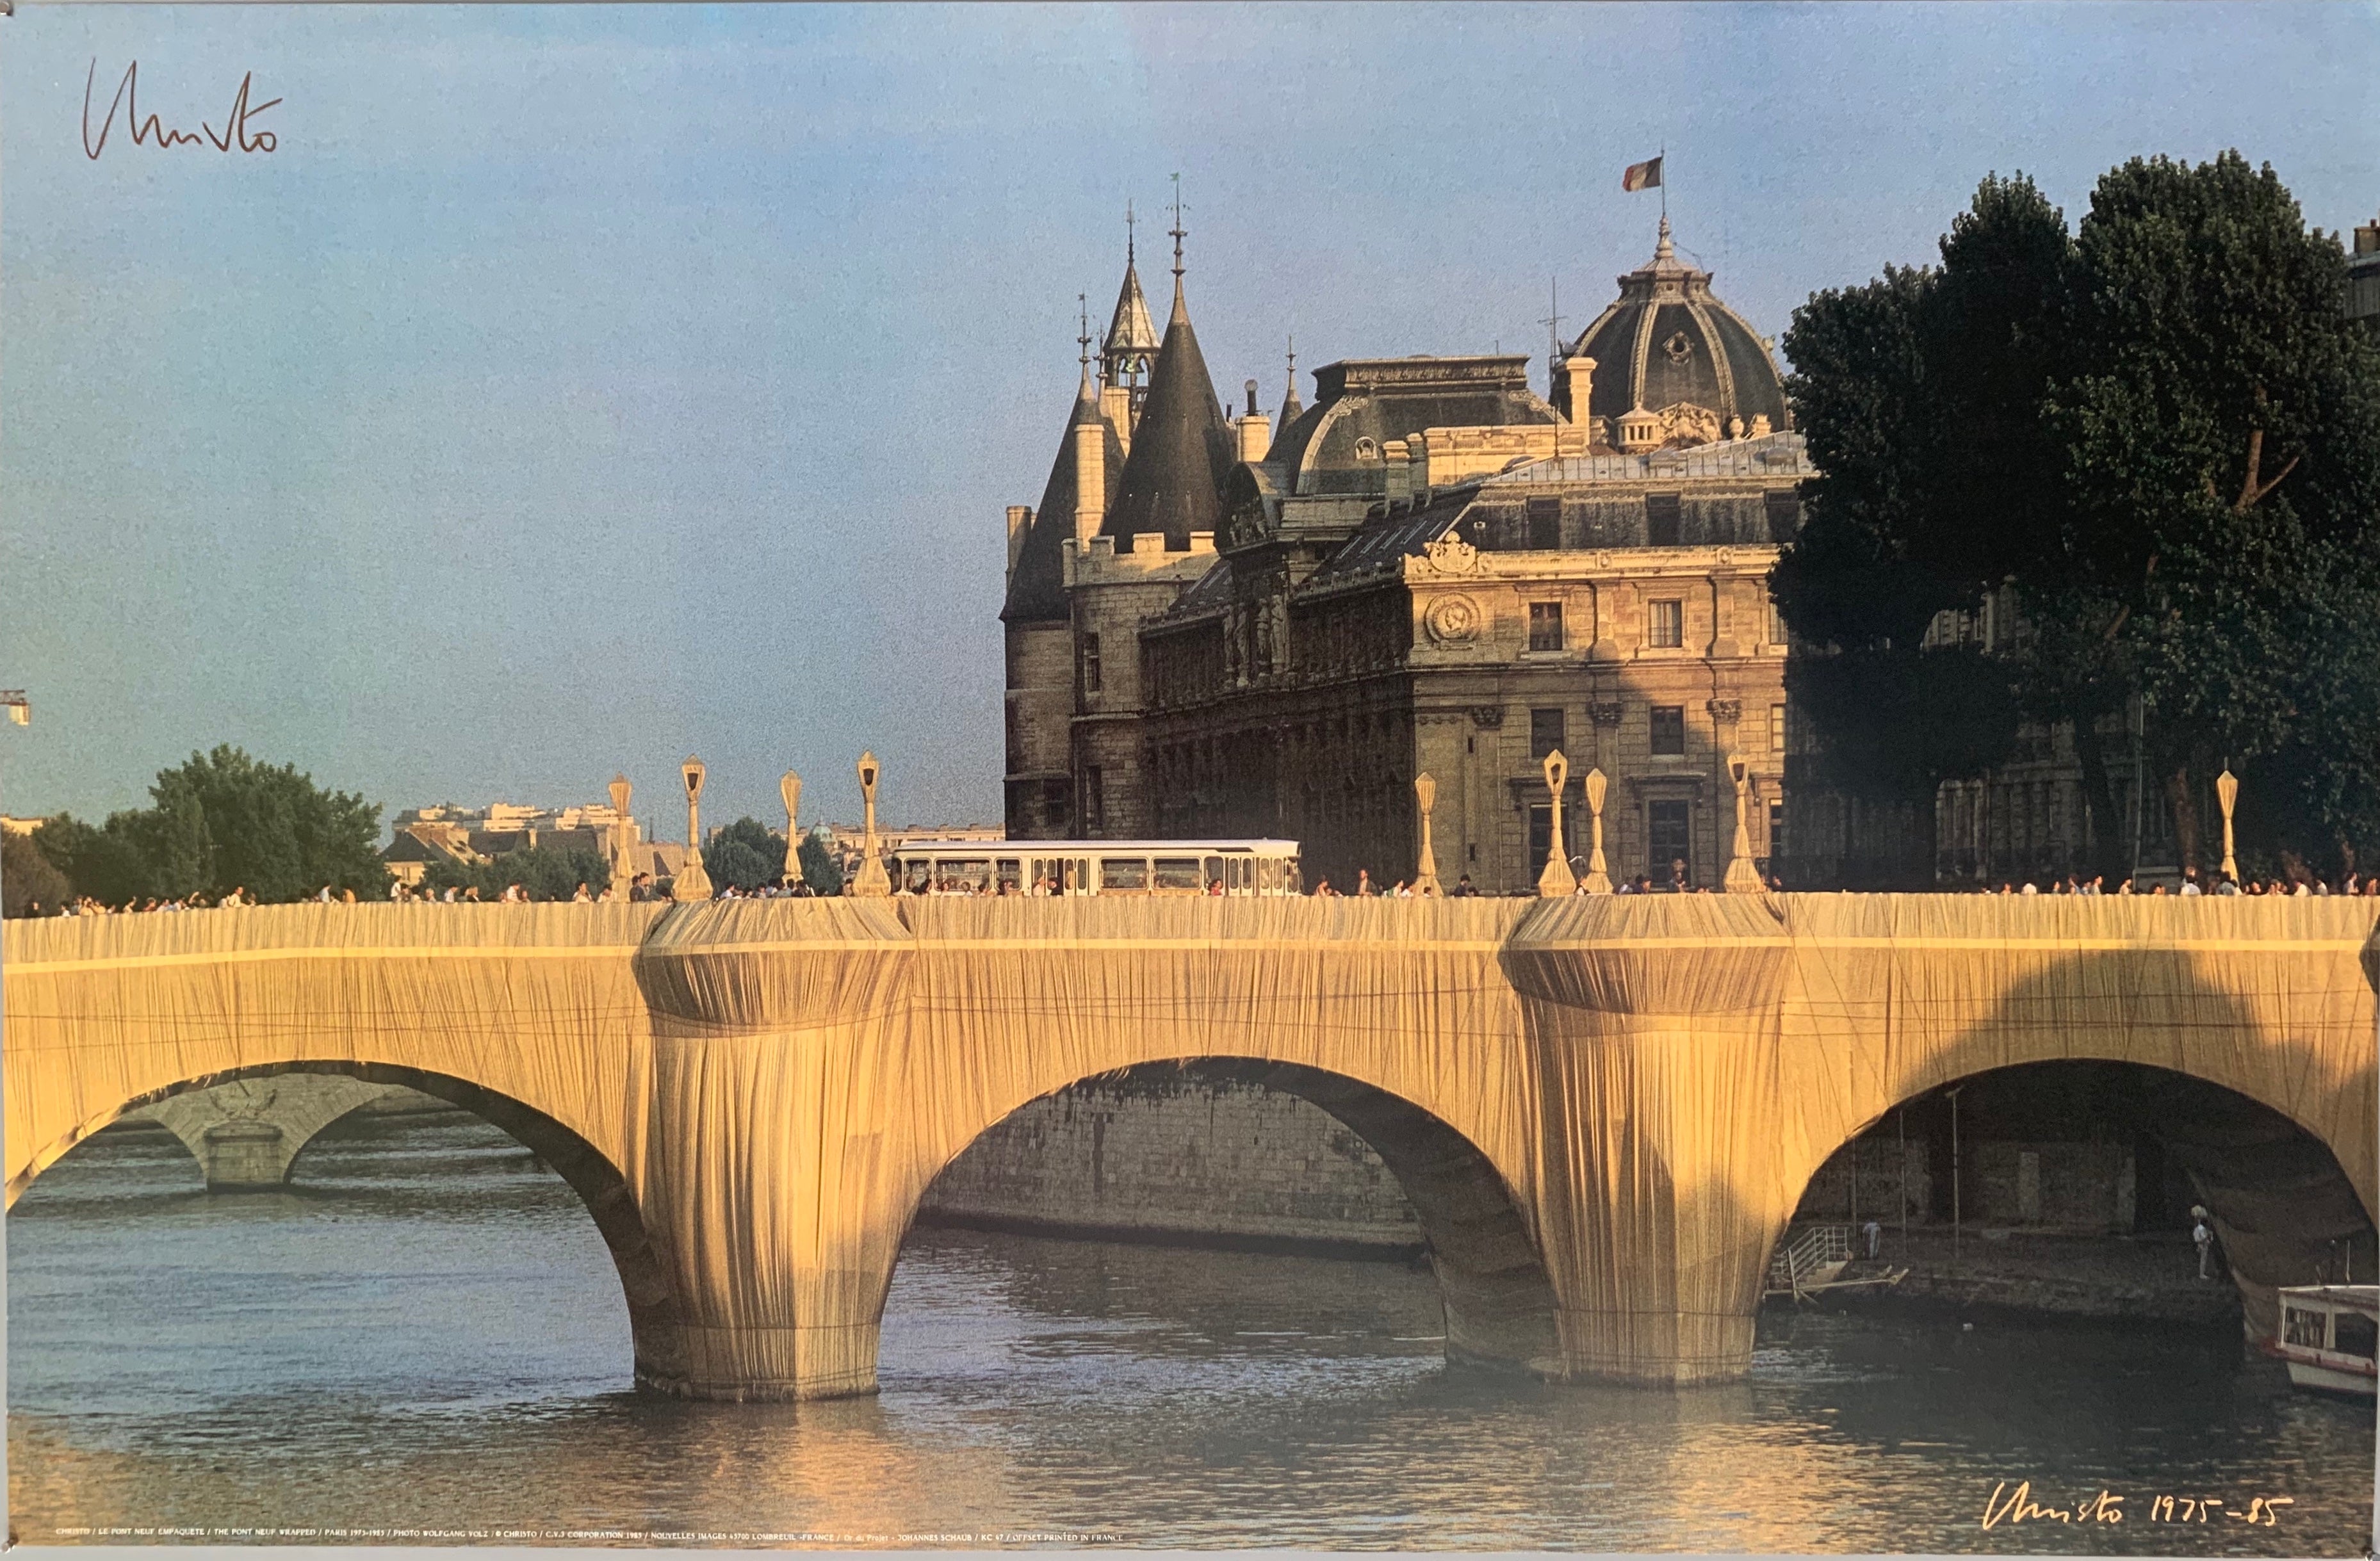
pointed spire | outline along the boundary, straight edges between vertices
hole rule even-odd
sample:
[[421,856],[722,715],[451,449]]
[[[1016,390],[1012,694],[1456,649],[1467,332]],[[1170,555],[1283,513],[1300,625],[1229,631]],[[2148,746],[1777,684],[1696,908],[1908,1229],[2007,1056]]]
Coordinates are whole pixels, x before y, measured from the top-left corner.
[[1187,322],[1183,283],[1184,272],[1183,248],[1186,233],[1182,221],[1183,206],[1180,197],[1180,174],[1172,174],[1174,226],[1169,232],[1174,242],[1174,259],[1172,272],[1175,279],[1173,311],[1169,323],[1169,336],[1173,321]]
[[1089,366],[1092,337],[1087,324],[1087,294],[1078,294],[1078,309],[1080,316],[1078,345],[1081,368],[1081,388],[1078,400],[1088,400],[1096,406],[1096,391]]
[[1659,219],[1658,242],[1653,263],[1657,267],[1675,264],[1675,253],[1670,223],[1665,212]]
[[1299,399],[1295,374],[1295,359],[1293,334],[1288,340],[1287,361],[1287,388],[1276,429],[1284,432],[1305,410]]

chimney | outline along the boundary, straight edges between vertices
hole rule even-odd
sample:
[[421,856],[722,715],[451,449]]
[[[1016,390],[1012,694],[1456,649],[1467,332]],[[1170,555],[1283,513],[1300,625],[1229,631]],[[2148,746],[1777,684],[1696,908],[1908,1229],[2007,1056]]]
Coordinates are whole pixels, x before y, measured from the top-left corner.
[[1033,518],[1033,511],[1029,506],[1007,506],[1007,570],[1012,575],[1019,559],[1026,538]]
[[1566,381],[1567,416],[1573,426],[1584,426],[1589,415],[1594,373],[1597,363],[1593,357],[1581,355],[1567,358],[1561,367]]
[[1129,385],[1107,384],[1100,391],[1099,403],[1101,413],[1115,430],[1122,449],[1128,456],[1134,430],[1133,391]]
[[1244,462],[1261,462],[1269,451],[1270,442],[1270,427],[1269,416],[1259,409],[1257,403],[1257,382],[1252,379],[1245,381],[1246,412],[1237,422],[1238,441],[1238,458]]
[[1383,449],[1388,499],[1391,506],[1410,502],[1413,496],[1413,478],[1410,446],[1405,440],[1392,440],[1385,442]]
[[1075,446],[1077,495],[1074,531],[1078,539],[1087,540],[1097,535],[1103,521],[1106,482],[1104,467],[1103,428],[1099,423],[1078,423],[1072,431]]

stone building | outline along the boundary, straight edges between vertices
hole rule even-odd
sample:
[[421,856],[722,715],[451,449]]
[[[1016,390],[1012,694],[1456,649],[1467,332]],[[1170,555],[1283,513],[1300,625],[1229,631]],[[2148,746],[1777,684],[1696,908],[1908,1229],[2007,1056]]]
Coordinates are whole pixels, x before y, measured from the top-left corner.
[[1136,417],[1120,377],[1147,313],[1130,263],[1095,384],[1088,363],[1039,509],[1009,511],[1007,820],[1012,836],[1279,836],[1305,842],[1307,879],[1409,877],[1417,833],[1413,781],[1425,769],[1439,781],[1435,838],[1443,879],[1467,873],[1483,890],[1526,890],[1543,864],[1550,826],[1541,757],[1559,747],[1572,760],[1573,854],[1585,853],[1579,777],[1598,765],[1610,780],[1605,838],[1611,872],[1718,886],[1735,823],[1729,755],[1751,762],[1755,854],[1766,856],[1781,813],[1784,649],[1765,578],[1799,517],[1797,484],[1809,473],[1767,344],[1710,292],[1710,274],[1678,259],[1665,219],[1652,260],[1619,280],[1619,296],[1553,362],[1547,396],[1530,388],[1524,356],[1349,359],[1317,371],[1312,406],[1286,399],[1277,436],[1249,386],[1245,412],[1223,416],[1189,323],[1177,251],[1173,308]]

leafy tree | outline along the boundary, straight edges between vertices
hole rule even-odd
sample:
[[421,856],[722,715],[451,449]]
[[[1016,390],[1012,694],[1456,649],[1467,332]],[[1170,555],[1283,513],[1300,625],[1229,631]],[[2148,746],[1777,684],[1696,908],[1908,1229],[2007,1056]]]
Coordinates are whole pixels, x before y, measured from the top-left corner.
[[76,890],[114,904],[138,897],[180,898],[197,892],[217,897],[239,886],[261,902],[299,900],[326,885],[368,895],[384,892],[388,878],[377,852],[380,807],[350,793],[325,791],[290,765],[266,767],[235,746],[224,745],[157,775],[150,808],[115,813],[97,829],[61,814],[41,830],[42,851],[70,877]]
[[431,862],[425,870],[423,884],[432,891],[477,889],[482,901],[494,902],[511,886],[520,886],[534,902],[570,901],[583,883],[594,896],[602,893],[612,881],[609,865],[601,854],[580,848],[548,844],[515,851],[483,863]]
[[[1827,653],[1788,671],[1846,789],[1914,796],[2003,757],[2013,711],[2071,730],[2102,858],[2098,870],[2119,871],[2121,837],[2099,723],[2141,698],[2152,751],[2174,794],[2186,859],[2198,859],[2196,810],[2227,757],[2259,795],[2255,825],[2268,848],[2330,856],[2380,848],[2380,684],[2373,623],[2380,598],[2380,352],[2339,310],[2344,257],[2335,237],[2310,231],[2275,175],[2230,152],[2203,165],[2136,159],[2104,176],[2077,234],[2024,178],[1987,178],[1941,244],[1942,265],[1812,296],[1788,334],[1797,419],[1825,476],[1807,485],[1808,525],[1779,564],[1774,587],[1790,626]],[[2007,588],[2027,630],[1987,652],[1917,644],[1935,612],[1972,609]]]
[[52,914],[73,894],[66,876],[55,865],[31,835],[0,831],[0,916],[19,917],[29,914],[31,905],[38,903],[43,914]]
[[828,849],[825,841],[814,835],[805,835],[800,843],[798,859],[804,880],[817,894],[828,896],[840,895],[844,889],[844,877],[840,866]]
[[783,876],[787,844],[783,835],[746,816],[716,831],[703,846],[703,864],[715,888],[745,890],[779,882]]

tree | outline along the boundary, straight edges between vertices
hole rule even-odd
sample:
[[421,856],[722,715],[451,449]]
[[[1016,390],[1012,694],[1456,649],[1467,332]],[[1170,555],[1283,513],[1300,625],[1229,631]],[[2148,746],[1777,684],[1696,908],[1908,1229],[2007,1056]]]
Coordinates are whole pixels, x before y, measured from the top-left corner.
[[715,888],[745,890],[778,883],[783,876],[786,844],[785,837],[747,816],[716,831],[703,846],[703,864]]
[[96,829],[62,814],[41,830],[42,850],[70,878],[76,890],[113,904],[139,897],[181,898],[197,892],[217,897],[239,886],[259,902],[294,901],[328,886],[366,894],[383,892],[389,878],[377,853],[380,808],[353,794],[325,791],[292,766],[265,767],[237,747],[224,745],[157,775],[151,808],[115,813]]
[[548,844],[516,851],[483,863],[441,861],[429,864],[422,882],[432,891],[476,889],[483,901],[495,902],[509,887],[519,886],[535,902],[572,901],[579,885],[585,885],[591,895],[601,895],[612,881],[609,865],[601,854],[580,848]]
[[33,835],[11,831],[0,831],[0,917],[23,917],[37,904],[42,914],[53,914],[73,895],[67,879],[42,851]]
[[844,875],[823,840],[813,834],[803,836],[799,848],[799,862],[804,880],[812,890],[822,896],[841,895],[844,889]]
[[[2104,872],[2119,872],[2121,838],[2100,723],[2139,700],[2161,771],[2170,777],[2186,858],[2196,859],[2195,809],[2222,757],[2247,770],[2269,848],[2328,856],[2380,847],[2380,690],[2371,623],[2380,598],[2380,352],[2339,310],[2344,257],[2335,237],[2310,231],[2270,168],[2253,172],[2235,151],[2200,166],[2137,159],[2104,176],[2077,234],[2026,179],[1987,178],[1941,243],[1941,265],[1812,296],[1787,335],[1797,417],[1823,476],[1807,485],[1808,524],[1779,563],[1774,586],[1790,626],[1823,654],[1789,672],[1846,789],[1917,793],[2003,758],[2014,710],[2071,731]],[[2018,607],[2023,632],[1982,652],[1918,646],[1924,622],[2000,591]]]

